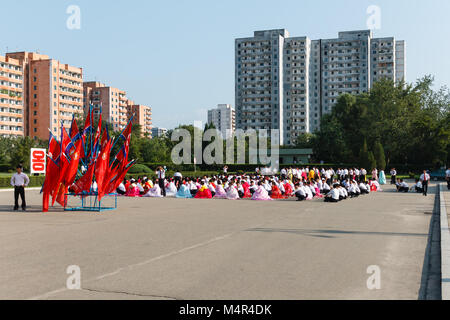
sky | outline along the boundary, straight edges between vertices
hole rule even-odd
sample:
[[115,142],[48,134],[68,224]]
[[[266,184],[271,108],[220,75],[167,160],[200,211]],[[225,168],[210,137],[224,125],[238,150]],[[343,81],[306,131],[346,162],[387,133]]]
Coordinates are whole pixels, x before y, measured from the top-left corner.
[[[197,0],[161,1],[51,0],[23,0],[2,2],[0,25],[0,55],[16,51],[37,51],[74,66],[83,68],[85,81],[95,80],[127,91],[128,98],[138,103],[151,106],[153,114],[153,125],[170,129],[180,124],[191,124],[195,121],[206,121],[207,111],[222,103],[234,104],[234,38],[253,36],[255,30],[286,28],[292,36],[307,36],[312,39],[336,38],[339,31],[367,29],[368,7],[374,5],[380,8],[381,17],[380,29],[374,30],[374,37],[393,36],[397,39],[406,41],[406,69],[408,82],[413,82],[427,74],[433,75],[437,87],[450,84],[450,18],[450,1],[446,0],[369,0],[270,0],[210,1]],[[66,24],[71,15],[67,13],[67,8],[73,4],[80,8],[80,29],[69,29]]]

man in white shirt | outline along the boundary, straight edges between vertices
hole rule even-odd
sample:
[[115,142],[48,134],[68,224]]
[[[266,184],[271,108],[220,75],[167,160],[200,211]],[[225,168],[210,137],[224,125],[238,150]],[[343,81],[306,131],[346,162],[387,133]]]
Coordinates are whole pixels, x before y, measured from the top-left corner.
[[11,184],[14,188],[14,198],[15,200],[14,211],[18,211],[19,206],[18,202],[19,196],[20,195],[22,203],[22,211],[26,211],[25,189],[25,187],[27,187],[29,183],[29,179],[27,175],[26,174],[22,172],[23,168],[22,165],[18,165],[17,168],[17,172],[12,176],[11,180]]
[[339,191],[335,185],[332,190],[327,194],[325,198],[325,202],[331,202],[336,203],[340,201],[340,195]]
[[295,196],[296,196],[298,200],[296,201],[302,201],[306,200],[307,196],[304,190],[303,191],[303,187],[298,184],[296,186],[295,192]]
[[423,173],[420,178],[420,182],[422,183],[423,191],[423,195],[426,196],[427,196],[428,190],[428,184],[430,180],[431,179],[429,174],[428,174],[426,170],[424,170]]
[[164,166],[164,168],[160,166],[157,170],[156,172],[158,179],[158,183],[160,187],[163,197],[166,197],[165,184],[165,177],[166,171]]

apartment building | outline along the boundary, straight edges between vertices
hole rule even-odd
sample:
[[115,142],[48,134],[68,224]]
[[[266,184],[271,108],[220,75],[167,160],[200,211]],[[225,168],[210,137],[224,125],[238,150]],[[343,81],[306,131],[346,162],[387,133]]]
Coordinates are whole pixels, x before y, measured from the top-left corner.
[[376,81],[386,78],[397,82],[403,80],[406,74],[405,59],[405,42],[397,40],[393,37],[374,38],[371,30],[358,30],[338,33],[338,38],[330,39],[311,40],[307,37],[290,37],[288,32],[283,29],[255,31],[254,37],[236,39],[236,81],[236,128],[241,129],[280,129],[280,144],[293,145],[301,134],[312,132],[320,128],[320,119],[325,114],[330,113],[339,96],[344,93],[355,94],[368,91]]
[[142,136],[152,137],[152,111],[151,107],[139,104],[135,104],[134,102],[129,100],[127,103],[127,111],[128,119],[132,119],[133,125],[140,125],[141,129]]
[[280,130],[280,135],[281,143],[283,143],[283,138],[282,134],[284,125],[283,116],[284,106],[283,93],[283,56],[284,40],[290,36],[287,30],[280,29],[278,30],[256,31],[254,37],[235,39],[235,46],[236,63],[235,82],[236,129],[241,129],[245,130],[252,129],[258,130],[263,129],[269,130],[274,129]]
[[25,120],[26,118],[25,135],[35,138],[48,139],[48,130],[50,129],[52,133],[58,136],[61,134],[61,124],[69,130],[71,122],[74,115],[83,117],[83,72],[82,68],[77,68],[50,58],[49,56],[36,53],[22,52],[16,52],[14,53],[7,53],[6,57],[18,60],[24,70]]
[[166,135],[166,134],[168,130],[166,128],[154,127],[152,129],[152,137],[157,138],[157,137],[161,137],[165,135]]
[[110,124],[111,124],[113,131],[119,131],[124,129],[128,122],[127,109],[127,102],[126,91],[106,85],[99,82],[83,82],[83,93],[84,113],[87,114],[91,104],[93,107],[94,120],[97,120],[102,113],[102,119]]
[[0,56],[0,136],[9,137],[19,137],[25,135],[24,92],[24,73],[23,66],[19,60],[8,57]]
[[208,119],[207,124],[213,124],[216,129],[222,134],[222,138],[226,139],[230,137],[235,130],[235,110],[231,105],[227,104],[219,104],[216,109],[208,110]]

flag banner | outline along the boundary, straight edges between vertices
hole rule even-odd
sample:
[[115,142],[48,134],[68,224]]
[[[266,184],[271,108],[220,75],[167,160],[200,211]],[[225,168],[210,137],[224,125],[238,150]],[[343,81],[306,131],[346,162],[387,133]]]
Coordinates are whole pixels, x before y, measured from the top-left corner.
[[[42,189],[43,199],[43,212],[48,212],[51,198],[51,207],[57,203],[64,207],[68,203],[67,195],[70,193],[78,196],[95,195],[99,201],[107,195],[114,193],[130,169],[134,165],[135,161],[128,162],[129,151],[131,140],[132,125],[131,120],[117,139],[111,138],[107,127],[102,131],[102,118],[101,114],[95,131],[93,125],[93,109],[91,105],[82,130],[80,131],[74,116],[68,133],[62,123],[60,141],[50,132],[48,151],[44,149],[38,149],[32,150],[32,161],[35,161],[35,170],[46,175]],[[124,142],[115,156],[111,155],[114,146],[119,140]],[[93,189],[94,181],[97,185],[97,190]]]

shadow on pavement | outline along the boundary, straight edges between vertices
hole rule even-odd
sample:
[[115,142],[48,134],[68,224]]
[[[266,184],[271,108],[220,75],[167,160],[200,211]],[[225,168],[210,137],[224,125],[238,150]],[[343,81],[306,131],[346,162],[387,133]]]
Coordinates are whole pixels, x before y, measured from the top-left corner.
[[246,230],[246,232],[255,232],[278,233],[287,233],[303,235],[315,237],[326,238],[336,238],[337,235],[372,235],[389,236],[412,237],[428,237],[428,234],[408,233],[381,232],[357,231],[331,230],[316,230],[294,229],[288,229],[266,228],[257,228],[253,229]]

